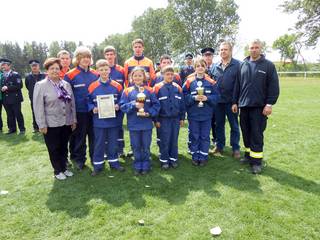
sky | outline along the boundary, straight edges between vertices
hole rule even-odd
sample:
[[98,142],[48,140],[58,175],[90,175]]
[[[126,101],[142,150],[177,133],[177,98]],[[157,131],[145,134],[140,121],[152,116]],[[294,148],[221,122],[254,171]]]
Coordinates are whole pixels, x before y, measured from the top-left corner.
[[[30,41],[45,42],[49,43],[55,40],[81,41],[85,44],[99,43],[103,41],[108,35],[118,33],[125,33],[131,30],[131,24],[135,17],[139,16],[149,7],[158,8],[167,6],[167,0],[137,0],[133,1],[129,0],[92,0],[88,1],[82,0],[56,0],[52,1],[44,0],[0,0],[1,7],[1,19],[7,19],[2,25],[2,32],[0,36],[0,42],[11,41],[16,41],[22,44],[26,41]],[[237,45],[234,50],[234,56],[243,59],[243,47],[251,40],[257,38],[266,41],[270,47],[273,41],[283,34],[287,33],[289,28],[293,28],[297,16],[283,13],[279,8],[282,0],[235,0],[239,7],[238,12],[241,19],[238,34]],[[307,61],[312,62],[317,61],[320,57],[320,45],[317,48],[308,50],[304,49],[302,53]],[[276,52],[267,53],[267,57],[274,61],[279,60],[280,55]],[[11,9],[9,12],[4,9]]]

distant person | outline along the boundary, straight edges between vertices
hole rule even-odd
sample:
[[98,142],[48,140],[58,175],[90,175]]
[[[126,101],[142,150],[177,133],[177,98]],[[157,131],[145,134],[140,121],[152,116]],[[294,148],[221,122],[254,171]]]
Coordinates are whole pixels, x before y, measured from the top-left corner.
[[61,62],[62,68],[60,72],[60,78],[63,79],[64,79],[65,74],[70,70],[71,60],[71,55],[68,51],[64,50],[62,50],[57,54],[57,58],[59,58]]
[[[124,90],[125,84],[125,79],[124,68],[116,63],[117,59],[117,54],[116,49],[112,46],[108,46],[104,48],[104,56],[105,58],[108,62],[110,69],[110,73],[109,75],[111,80],[113,80],[120,84]],[[119,116],[121,119],[121,124],[119,127],[118,137],[117,141],[118,149],[118,153],[119,157],[121,157],[125,156],[124,151],[125,144],[124,140],[123,119],[124,114],[121,111],[117,113],[121,116]]]
[[3,71],[3,83],[1,89],[2,94],[3,92],[3,104],[7,114],[7,123],[9,130],[7,134],[11,134],[16,133],[16,121],[18,125],[20,131],[20,134],[24,134],[26,129],[25,130],[24,119],[21,110],[21,104],[23,101],[22,90],[23,84],[20,74],[12,70],[11,67],[12,61],[8,59],[4,58],[0,60],[2,62],[1,66]]
[[133,55],[132,57],[125,61],[124,68],[125,75],[126,81],[126,86],[130,86],[134,84],[130,81],[131,72],[135,67],[139,66],[143,68],[144,68],[146,75],[146,79],[144,84],[149,86],[150,82],[150,81],[154,80],[155,76],[155,72],[152,60],[144,56],[144,43],[142,39],[134,39],[132,43]]
[[34,87],[37,82],[40,81],[46,77],[46,75],[45,74],[40,72],[40,62],[37,60],[31,60],[29,61],[29,65],[31,68],[31,72],[26,75],[25,81],[25,85],[28,91],[29,98],[30,100],[32,113],[33,121],[32,123],[33,127],[33,132],[35,133],[39,131],[39,129],[35,119],[34,111],[33,106],[33,97]]
[[161,168],[165,170],[169,169],[170,167],[174,168],[178,168],[178,138],[179,134],[180,126],[182,127],[184,123],[185,115],[185,109],[184,98],[183,94],[182,89],[177,83],[173,82],[175,74],[172,66],[166,66],[161,69],[163,80],[155,85],[154,92],[158,99],[161,105],[158,117],[155,118],[158,136],[156,136],[160,138],[160,154],[159,159],[161,164]]
[[189,125],[190,146],[190,150],[192,155],[192,164],[196,166],[205,166],[208,161],[208,154],[210,143],[210,131],[212,114],[214,110],[213,106],[218,102],[218,94],[215,86],[216,82],[205,73],[206,69],[206,62],[201,58],[194,62],[195,73],[190,75],[189,76],[183,86],[183,90]]
[[120,108],[127,116],[127,124],[130,135],[130,143],[132,147],[134,158],[133,166],[135,175],[145,175],[150,171],[151,167],[150,145],[151,145],[153,122],[153,118],[157,116],[160,108],[160,104],[152,89],[144,84],[146,80],[146,74],[144,68],[140,67],[136,67],[131,72],[131,78],[134,85],[125,89],[122,95],[120,103]]
[[232,147],[232,156],[237,159],[240,159],[240,147],[239,143],[240,139],[240,133],[238,119],[238,112],[232,113],[232,106],[233,94],[235,85],[239,78],[240,62],[232,57],[232,46],[230,42],[222,42],[220,45],[219,54],[221,59],[218,63],[214,65],[211,72],[213,77],[217,82],[218,89],[220,97],[217,105],[215,110],[216,122],[216,141],[217,141],[215,149],[211,152],[216,155],[222,155],[225,145],[226,140],[225,133],[225,121],[227,116],[230,127],[230,143]]
[[252,173],[257,174],[261,173],[262,169],[263,152],[264,138],[263,133],[266,128],[268,116],[272,114],[272,106],[276,103],[279,96],[279,82],[276,69],[273,63],[265,58],[265,56],[261,54],[262,50],[262,45],[260,40],[254,40],[249,45],[249,51],[250,55],[245,59],[240,68],[240,77],[236,84],[235,92],[233,102],[232,109],[234,113],[238,113],[238,108],[240,108],[240,123],[245,149],[245,155],[241,162],[249,162],[252,170]]
[[55,179],[64,180],[68,177],[74,176],[72,172],[68,170],[66,165],[68,156],[68,142],[70,134],[76,127],[76,117],[74,96],[70,84],[60,78],[59,74],[62,67],[59,58],[49,58],[45,61],[44,66],[48,74],[46,78],[36,83],[33,94],[33,103],[36,121],[40,131],[43,135],[48,150],[49,156],[54,172]]
[[[205,47],[207,48],[203,48],[201,51],[202,56],[206,63],[206,74],[207,74],[211,77],[209,78],[213,78],[211,71],[212,68],[214,64],[213,63],[213,55],[215,51],[214,49],[210,47]],[[215,146],[217,141],[216,126],[216,118],[215,109],[214,110],[212,116],[211,124],[212,138],[212,142],[213,146]],[[213,106],[214,109],[216,106]]]
[[185,65],[180,68],[180,73],[179,73],[182,84],[183,85],[185,83],[186,79],[190,74],[194,73],[193,60],[193,55],[191,53],[187,53],[185,56]]
[[[168,66],[172,66],[172,60],[170,56],[166,54],[165,54],[160,57],[160,71],[156,73],[156,78],[152,81],[151,82],[150,86],[153,87],[158,83],[162,82],[164,79],[164,77],[161,70],[166,67]],[[182,84],[181,79],[179,74],[175,73],[174,72],[174,77],[173,81],[179,85],[181,88],[182,86]]]
[[92,163],[94,147],[93,143],[94,139],[93,128],[93,122],[92,115],[88,109],[88,88],[91,83],[98,79],[99,75],[96,71],[90,68],[92,61],[92,53],[87,47],[81,46],[75,50],[73,61],[74,68],[67,73],[64,78],[67,82],[71,84],[72,88],[75,98],[76,112],[78,125],[77,129],[73,132],[70,138],[70,153],[71,157],[76,163],[78,170],[82,170],[85,166],[86,158],[86,151],[87,147],[86,140],[88,135],[89,149],[89,154]]
[[[4,131],[3,130],[3,125],[2,114],[3,98],[3,94],[1,90],[0,93],[0,132]],[[0,60],[0,89],[2,88],[3,84],[3,74],[2,69],[1,67],[2,63]]]
[[[93,164],[94,170],[91,175],[95,176],[103,170],[104,164],[104,153],[106,153],[110,168],[121,172],[125,170],[120,164],[118,157],[118,152],[117,143],[119,132],[119,128],[122,124],[122,113],[120,110],[119,103],[123,89],[121,85],[114,80],[110,79],[110,69],[109,64],[106,60],[102,59],[97,61],[96,68],[100,76],[98,80],[90,84],[88,91],[89,91],[88,100],[88,107],[90,112],[91,110],[93,114],[94,144]],[[114,108],[115,116],[108,118],[99,118],[99,111],[97,99],[102,95],[114,95]]]

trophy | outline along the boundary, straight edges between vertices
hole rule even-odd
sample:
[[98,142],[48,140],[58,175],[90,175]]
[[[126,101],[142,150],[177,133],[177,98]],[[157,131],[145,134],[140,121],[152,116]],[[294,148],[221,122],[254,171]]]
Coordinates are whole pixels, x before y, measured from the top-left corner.
[[[144,87],[140,87],[139,90],[139,92],[136,97],[136,102],[144,104],[146,99],[146,96],[144,92]],[[138,109],[137,115],[140,116],[144,116],[145,114],[143,106],[142,108]]]
[[[200,81],[198,81],[197,84],[198,87],[196,89],[197,93],[199,96],[203,96],[204,94],[204,87],[202,87],[202,82]],[[201,101],[199,101],[198,106],[199,107],[203,107],[204,105],[205,104]]]

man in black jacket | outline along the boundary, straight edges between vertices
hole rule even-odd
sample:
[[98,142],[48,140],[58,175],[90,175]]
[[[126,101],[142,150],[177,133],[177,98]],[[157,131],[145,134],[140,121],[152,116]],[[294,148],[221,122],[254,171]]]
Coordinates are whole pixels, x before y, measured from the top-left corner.
[[3,81],[3,86],[0,88],[3,93],[3,104],[7,114],[7,124],[10,131],[6,134],[11,134],[16,132],[16,120],[20,130],[20,134],[24,134],[25,132],[24,119],[21,110],[21,103],[23,100],[23,98],[21,90],[23,86],[22,79],[18,73],[11,70],[11,65],[12,61],[4,58],[0,60],[2,62],[1,67],[3,71],[4,80]]
[[265,58],[261,53],[261,43],[259,40],[255,40],[249,44],[250,56],[245,59],[240,68],[240,76],[238,81],[237,81],[234,93],[232,110],[235,112],[240,108],[240,124],[243,137],[243,141],[245,146],[245,157],[242,162],[249,162],[253,173],[256,174],[260,173],[262,169],[263,149],[263,133],[266,128],[267,118],[272,112],[272,107],[277,101],[279,94],[279,82],[277,73],[274,64]]
[[35,84],[39,81],[45,78],[46,76],[45,74],[40,72],[40,62],[37,60],[31,60],[30,59],[29,64],[31,68],[31,72],[26,75],[25,81],[25,85],[28,90],[28,93],[31,105],[33,120],[33,131],[34,133],[39,131],[39,129],[35,119],[33,107],[33,93]]

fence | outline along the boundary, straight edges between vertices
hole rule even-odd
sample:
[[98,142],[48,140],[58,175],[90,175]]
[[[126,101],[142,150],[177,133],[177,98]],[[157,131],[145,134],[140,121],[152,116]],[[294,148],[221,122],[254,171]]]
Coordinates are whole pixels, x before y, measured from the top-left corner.
[[297,71],[293,72],[278,72],[279,77],[284,76],[289,76],[294,77],[303,76],[305,80],[306,79],[309,77],[315,77],[319,76],[319,80],[320,78],[320,71]]

